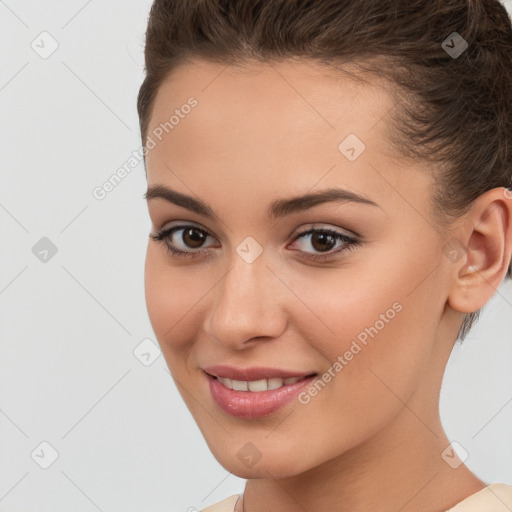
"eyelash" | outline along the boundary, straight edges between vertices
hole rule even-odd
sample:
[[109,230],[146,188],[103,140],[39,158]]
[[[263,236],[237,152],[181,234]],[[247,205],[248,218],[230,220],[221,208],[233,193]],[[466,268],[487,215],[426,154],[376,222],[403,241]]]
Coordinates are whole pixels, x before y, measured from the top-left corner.
[[[320,232],[331,235],[338,241],[344,242],[346,246],[333,252],[322,254],[316,254],[304,253],[303,258],[315,261],[325,261],[335,255],[342,252],[352,250],[361,243],[358,241],[340,232],[331,229],[323,228],[313,228],[298,233],[293,242],[307,235]],[[163,244],[164,248],[173,256],[194,258],[202,256],[202,253],[207,252],[207,249],[202,249],[195,251],[183,251],[175,247],[169,240],[170,236],[176,231],[187,228],[192,228],[209,236],[214,236],[203,228],[199,228],[193,225],[179,225],[154,233],[150,233],[150,238]]]

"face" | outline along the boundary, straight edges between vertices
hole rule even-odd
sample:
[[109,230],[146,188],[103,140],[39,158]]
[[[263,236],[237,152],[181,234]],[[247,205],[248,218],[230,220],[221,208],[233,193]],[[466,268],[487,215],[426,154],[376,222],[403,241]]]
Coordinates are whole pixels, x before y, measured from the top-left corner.
[[[242,69],[197,61],[179,67],[158,90],[148,129],[147,177],[149,186],[148,205],[154,238],[149,238],[145,271],[146,302],[151,323],[170,371],[185,402],[217,460],[230,471],[244,478],[290,476],[312,469],[385,431],[399,415],[404,401],[422,391],[436,363],[433,358],[448,291],[442,236],[433,229],[428,207],[432,178],[428,169],[399,160],[386,141],[387,115],[395,105],[388,87],[378,81],[364,85],[312,63],[253,64]],[[225,373],[247,382],[286,375],[315,376],[271,390],[257,391],[263,383],[249,385],[253,390],[243,391],[244,383],[223,383],[206,372],[222,378]],[[240,370],[263,368],[262,373],[232,373],[218,364]],[[291,199],[310,194],[310,200]],[[264,384],[279,386],[279,379]]]

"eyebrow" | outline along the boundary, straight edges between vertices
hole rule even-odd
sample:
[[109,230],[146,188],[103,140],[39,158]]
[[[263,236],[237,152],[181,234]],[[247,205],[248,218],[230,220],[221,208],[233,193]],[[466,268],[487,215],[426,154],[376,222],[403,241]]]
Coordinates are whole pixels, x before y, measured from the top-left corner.
[[[380,208],[378,204],[366,197],[344,189],[338,188],[330,188],[285,199],[279,199],[272,202],[269,206],[267,213],[269,217],[274,219],[298,212],[301,212],[318,205],[326,203],[339,202],[349,202],[374,206]],[[207,218],[218,218],[209,205],[199,199],[194,198],[171,189],[161,184],[157,184],[148,187],[148,189],[144,196],[148,201],[155,198],[162,198],[169,202],[187,209]]]

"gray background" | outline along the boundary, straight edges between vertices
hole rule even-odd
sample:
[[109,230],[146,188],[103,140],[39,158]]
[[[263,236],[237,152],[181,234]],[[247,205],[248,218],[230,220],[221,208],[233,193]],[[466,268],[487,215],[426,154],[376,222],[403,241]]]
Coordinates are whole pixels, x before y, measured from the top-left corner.
[[[2,48],[0,65],[1,157],[0,221],[2,245],[0,273],[0,437],[0,512],[181,511],[205,506],[242,490],[244,481],[224,470],[214,459],[179,394],[155,345],[144,302],[143,266],[150,223],[143,195],[146,183],[141,162],[101,201],[92,195],[140,147],[135,98],[143,76],[143,37],[150,1],[0,1],[0,33]],[[456,345],[448,366],[441,401],[442,417],[449,439],[458,441],[470,455],[465,464],[487,483],[500,481],[512,484],[512,343],[512,284],[503,285],[484,311],[483,317],[462,346]],[[52,449],[59,454],[52,464]],[[59,47],[49,56],[53,44]]]

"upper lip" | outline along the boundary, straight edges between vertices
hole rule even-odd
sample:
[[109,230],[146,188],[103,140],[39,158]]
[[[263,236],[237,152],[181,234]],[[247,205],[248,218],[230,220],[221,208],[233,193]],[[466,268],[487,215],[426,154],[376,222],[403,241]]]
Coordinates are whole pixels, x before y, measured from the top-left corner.
[[295,377],[300,378],[315,374],[315,372],[303,372],[276,368],[262,367],[238,368],[225,365],[215,365],[202,368],[204,371],[212,376],[216,377],[227,378],[242,381],[252,381],[273,378],[286,378]]

